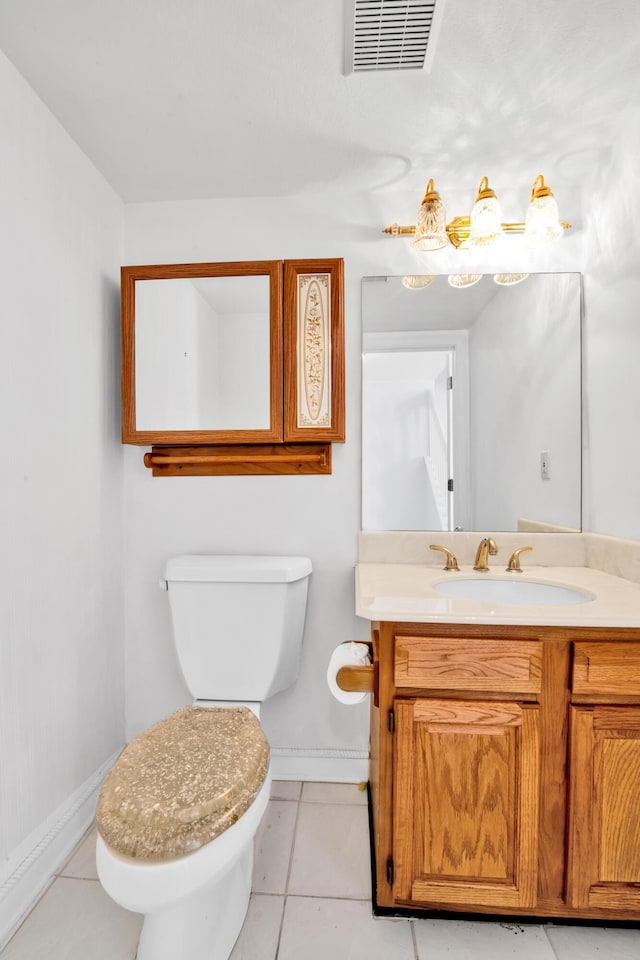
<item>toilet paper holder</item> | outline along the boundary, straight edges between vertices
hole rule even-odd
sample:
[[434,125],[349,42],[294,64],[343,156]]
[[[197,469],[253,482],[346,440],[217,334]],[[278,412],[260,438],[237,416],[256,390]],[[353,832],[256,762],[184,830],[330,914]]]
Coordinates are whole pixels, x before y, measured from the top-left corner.
[[[368,664],[356,665],[345,665],[340,668],[336,675],[336,684],[343,690],[347,692],[359,692],[370,693],[374,692],[376,665],[372,663]],[[371,644],[366,644],[369,648],[369,656],[372,657],[372,648]],[[354,641],[362,645],[364,641]]]

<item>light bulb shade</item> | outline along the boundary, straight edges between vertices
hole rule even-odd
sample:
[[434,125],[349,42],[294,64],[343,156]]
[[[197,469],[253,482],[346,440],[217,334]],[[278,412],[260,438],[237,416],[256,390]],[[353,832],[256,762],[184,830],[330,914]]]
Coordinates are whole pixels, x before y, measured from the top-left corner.
[[511,274],[496,274],[493,279],[496,284],[503,286],[510,286],[515,285],[523,281],[529,277],[529,273],[515,273]]
[[472,286],[477,283],[482,279],[483,274],[462,274],[458,275],[450,275],[448,278],[448,283],[455,288],[464,288]]
[[563,234],[563,228],[560,222],[557,203],[553,195],[549,192],[543,195],[533,197],[527,211],[525,221],[524,243],[530,247],[539,247],[555,241],[561,238]]
[[408,275],[402,277],[402,285],[408,289],[423,289],[431,285],[435,280],[435,276],[431,275]]
[[412,241],[413,248],[422,252],[440,250],[450,242],[446,232],[445,215],[445,210],[439,195],[435,190],[433,180],[429,180],[426,191],[418,212],[415,231]]
[[485,246],[492,244],[503,235],[501,208],[494,191],[489,188],[487,179],[485,176],[480,183],[477,197],[471,215],[469,237],[463,245],[466,247]]

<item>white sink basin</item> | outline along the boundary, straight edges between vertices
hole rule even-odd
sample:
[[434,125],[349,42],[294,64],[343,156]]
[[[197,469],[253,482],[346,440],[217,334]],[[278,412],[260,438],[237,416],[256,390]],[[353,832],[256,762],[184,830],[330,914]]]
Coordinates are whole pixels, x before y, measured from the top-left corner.
[[447,579],[434,584],[434,588],[439,594],[498,604],[538,606],[556,606],[586,603],[594,599],[593,594],[559,585],[523,580],[490,578],[480,577],[471,578]]

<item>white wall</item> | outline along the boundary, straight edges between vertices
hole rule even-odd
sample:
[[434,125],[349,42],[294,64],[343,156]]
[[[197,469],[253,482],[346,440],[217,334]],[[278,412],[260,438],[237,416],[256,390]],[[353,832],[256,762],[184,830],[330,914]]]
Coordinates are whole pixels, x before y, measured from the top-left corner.
[[[323,676],[332,646],[351,637],[366,636],[367,630],[354,616],[353,581],[355,534],[359,526],[359,279],[363,269],[357,266],[350,283],[346,308],[348,365],[347,429],[350,443],[334,446],[332,476],[302,477],[232,477],[153,479],[142,463],[142,449],[125,449],[127,550],[125,559],[127,659],[127,731],[129,737],[189,699],[173,654],[166,594],[157,589],[166,558],[182,552],[276,553],[310,555],[314,569],[309,595],[305,644],[300,681],[293,689],[277,696],[264,706],[264,724],[273,745],[367,749],[367,708],[348,709],[332,701]],[[343,243],[331,228],[320,234],[303,229],[307,210],[297,202],[253,201],[134,205],[127,208],[128,226],[127,263],[342,256]],[[249,241],[237,215],[244,221],[250,210],[254,228]],[[218,232],[224,222],[225,238]]]
[[0,287],[3,305],[0,332],[0,402],[3,454],[0,475],[0,631],[0,880],[4,859],[43,823],[123,743],[122,480],[122,453],[119,441],[119,265],[122,257],[123,213],[120,201],[7,60],[0,53]]
[[[333,475],[326,477],[233,477],[154,479],[142,463],[142,450],[130,447],[125,452],[125,524],[127,532],[125,575],[127,690],[127,732],[129,737],[189,699],[179,674],[172,647],[166,596],[157,587],[167,557],[183,552],[244,552],[297,553],[307,555],[314,561],[301,672],[297,685],[264,705],[264,725],[273,746],[366,750],[368,743],[368,706],[345,707],[332,700],[325,683],[326,664],[333,646],[346,639],[368,637],[368,624],[354,617],[353,565],[360,526],[361,356],[360,283],[363,275],[461,271],[464,255],[454,250],[418,257],[405,241],[383,237],[380,227],[395,220],[405,222],[415,213],[415,195],[388,190],[375,194],[327,194],[319,204],[314,197],[136,204],[127,206],[127,260],[128,264],[283,258],[345,257],[346,385],[347,443],[333,445]],[[550,263],[543,254],[526,260],[531,269],[580,270],[581,235],[575,234],[559,245]],[[502,254],[495,268],[519,269]],[[253,226],[249,235],[243,227],[249,217]]]
[[637,161],[640,144],[640,118],[634,98],[629,98],[618,110],[619,136],[608,143],[608,162],[596,166],[584,187],[585,203],[585,230],[588,236],[588,266],[584,282],[585,322],[585,393],[586,397],[585,466],[585,526],[591,530],[640,539],[640,426],[640,239],[638,229],[640,221],[640,171]]

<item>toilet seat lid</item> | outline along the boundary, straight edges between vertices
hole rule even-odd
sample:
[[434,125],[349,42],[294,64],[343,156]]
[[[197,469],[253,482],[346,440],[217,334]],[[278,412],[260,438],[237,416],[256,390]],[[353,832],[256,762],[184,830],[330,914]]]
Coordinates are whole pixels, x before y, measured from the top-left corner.
[[269,761],[269,747],[257,717],[246,707],[192,707],[180,709],[142,733],[128,744],[103,782],[97,806],[96,818],[99,832],[108,845],[121,854],[142,859],[171,859],[191,853],[228,829],[250,806],[264,781]]

